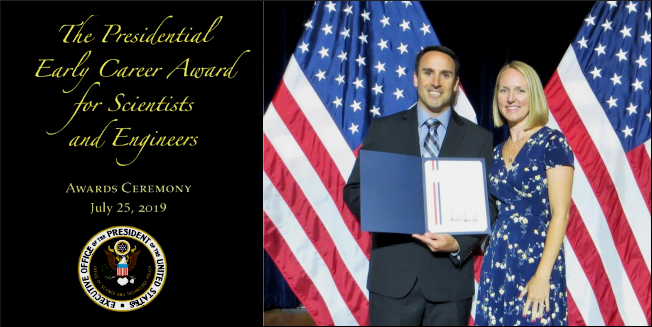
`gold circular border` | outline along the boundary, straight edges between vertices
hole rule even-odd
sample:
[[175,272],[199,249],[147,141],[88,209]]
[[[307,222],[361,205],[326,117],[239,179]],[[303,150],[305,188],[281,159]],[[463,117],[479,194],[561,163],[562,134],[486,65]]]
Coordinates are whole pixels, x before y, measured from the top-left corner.
[[[148,233],[138,228],[130,226],[112,226],[114,227],[107,228],[97,233],[85,243],[80,255],[77,268],[78,275],[78,279],[86,296],[88,296],[91,301],[97,305],[107,310],[118,312],[131,312],[145,307],[155,299],[160,293],[166,281],[168,268],[167,261],[163,250],[158,241]],[[121,228],[130,228],[142,232],[151,238],[156,244],[161,252],[165,263],[165,269],[162,283],[154,296],[145,304],[130,310],[118,310],[102,305],[92,298],[86,289],[85,289],[81,280],[81,273],[79,268],[81,265],[81,260],[88,245],[98,236],[111,229],[119,229]],[[104,297],[117,303],[125,302],[127,303],[130,301],[118,301],[104,296]],[[90,282],[96,290],[97,288],[91,277]],[[89,264],[95,252],[94,250],[89,259]],[[134,239],[138,240],[136,238],[129,236],[120,236]],[[156,256],[152,253],[149,247],[147,247],[154,258]],[[107,240],[102,242],[103,243],[109,240],[108,238]]]

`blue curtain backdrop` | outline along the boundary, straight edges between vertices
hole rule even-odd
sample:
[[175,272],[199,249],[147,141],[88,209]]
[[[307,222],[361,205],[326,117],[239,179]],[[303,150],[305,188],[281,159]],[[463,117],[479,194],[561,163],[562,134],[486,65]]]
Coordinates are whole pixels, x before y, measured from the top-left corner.
[[[537,70],[544,86],[551,77],[587,15],[595,2],[465,2],[422,2],[422,6],[429,17],[433,28],[443,45],[449,47],[459,55],[461,66],[461,83],[477,114],[478,124],[493,132],[495,146],[505,140],[508,133],[506,128],[493,128],[492,103],[493,91],[498,71],[505,64],[513,60],[522,60]],[[270,103],[303,30],[303,26],[311,14],[314,2],[264,2],[264,96],[263,113]],[[264,308],[293,308],[301,305],[268,255],[264,253]]]

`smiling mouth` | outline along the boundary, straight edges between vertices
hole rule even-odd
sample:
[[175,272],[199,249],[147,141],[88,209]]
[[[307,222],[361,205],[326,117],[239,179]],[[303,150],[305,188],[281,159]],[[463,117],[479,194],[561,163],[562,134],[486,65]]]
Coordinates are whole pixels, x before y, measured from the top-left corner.
[[428,91],[428,93],[430,96],[439,97],[442,95],[442,92],[436,91]]

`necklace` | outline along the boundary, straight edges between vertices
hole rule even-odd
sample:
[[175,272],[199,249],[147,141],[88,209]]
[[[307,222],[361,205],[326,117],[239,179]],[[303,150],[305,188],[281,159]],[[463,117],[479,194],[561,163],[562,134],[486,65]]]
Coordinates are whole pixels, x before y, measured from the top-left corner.
[[[512,140],[513,139],[509,138],[509,144],[511,145],[515,144],[516,147],[512,150],[512,152],[508,154],[508,160],[510,164],[512,163],[515,156],[515,154],[517,154],[520,147],[522,146],[517,143],[521,143],[519,142],[512,142]],[[525,136],[521,138],[523,139],[527,139]]]
[[[531,136],[539,130],[542,128],[541,127],[537,128],[536,128],[526,131],[524,134],[518,141],[514,142],[513,142],[511,137],[508,138],[508,143],[511,145],[515,145],[515,148],[510,152],[512,153],[508,153],[508,160],[511,166],[512,163],[515,158],[515,156],[518,152],[518,151],[522,146],[526,144],[530,137]],[[523,144],[519,144],[522,142],[523,140]]]

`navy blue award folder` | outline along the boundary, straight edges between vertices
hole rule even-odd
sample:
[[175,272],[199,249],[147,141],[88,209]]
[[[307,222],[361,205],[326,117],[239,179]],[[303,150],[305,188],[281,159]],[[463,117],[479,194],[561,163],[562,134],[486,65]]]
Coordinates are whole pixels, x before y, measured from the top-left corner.
[[489,234],[491,229],[488,206],[484,158],[429,158],[364,150],[360,150],[361,197],[361,225],[362,231],[411,234],[423,234],[427,231],[438,233],[459,234]]

